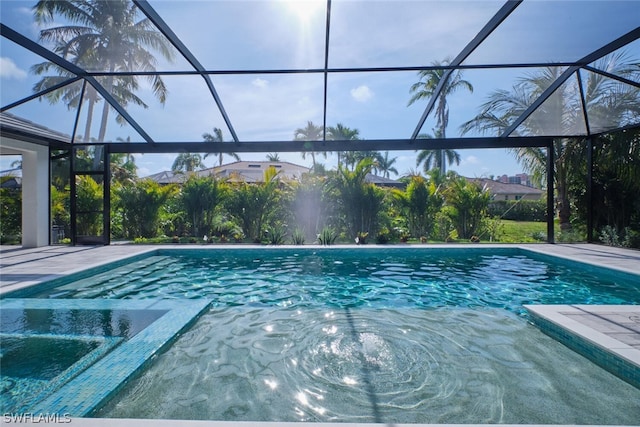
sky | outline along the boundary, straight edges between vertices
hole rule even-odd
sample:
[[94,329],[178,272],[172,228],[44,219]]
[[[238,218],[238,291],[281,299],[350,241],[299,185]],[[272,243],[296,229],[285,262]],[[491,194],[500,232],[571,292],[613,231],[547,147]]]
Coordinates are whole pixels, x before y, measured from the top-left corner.
[[[182,1],[152,0],[148,1],[207,70],[249,70],[318,69],[324,66],[326,14],[324,1],[227,1],[215,0]],[[503,1],[440,1],[424,0],[402,1],[332,1],[329,64],[330,68],[420,66],[456,56],[502,5]],[[575,60],[594,50],[598,43],[620,35],[637,26],[637,12],[640,1],[533,1],[524,2],[495,33],[467,59],[472,64]],[[293,139],[294,130],[305,126],[308,121],[321,125],[323,119],[324,73],[289,74],[260,73],[212,75],[212,81],[239,138],[248,141],[277,141]],[[415,71],[335,73],[328,76],[327,125],[341,124],[359,130],[362,139],[410,138],[425,108],[426,101],[407,105],[411,95],[409,87],[419,79]],[[203,79],[198,76],[163,76],[168,92],[166,104],[158,103],[147,80],[141,79],[138,94],[149,108],[130,106],[128,112],[156,142],[202,141],[202,134],[218,126],[227,140],[232,137]],[[447,97],[450,113],[447,136],[460,136],[459,125],[473,117],[494,90],[509,90],[529,70],[507,69],[503,70],[466,70],[462,77],[473,85],[473,93],[461,90]],[[43,59],[2,38],[0,48],[0,98],[3,106],[31,94],[33,86],[40,78],[30,68]],[[461,163],[450,168],[465,176],[482,177],[523,172],[521,167],[505,149],[491,150],[459,150]],[[37,99],[7,111],[70,136],[76,114],[61,103],[53,105]],[[40,28],[33,21],[31,9],[35,1],[1,1],[0,14],[3,23],[37,41]],[[170,169],[176,154],[136,155],[139,177]],[[144,142],[130,126],[120,127],[111,113],[105,139]],[[399,176],[417,170],[414,151],[391,151]],[[158,71],[193,70],[179,55],[171,63],[158,55]],[[311,166],[310,156],[303,160],[298,153],[280,153],[281,160]],[[239,154],[243,160],[266,160],[266,153]],[[420,132],[433,134],[435,123],[432,113]],[[336,166],[336,155],[317,158],[329,168]],[[7,169],[15,159],[1,157],[0,169]],[[86,116],[81,113],[77,129],[85,129]],[[204,162],[212,167],[218,156],[212,155]],[[99,127],[98,113],[91,124],[94,131]],[[591,25],[592,16],[599,16],[601,25]],[[47,25],[65,25],[61,20]]]

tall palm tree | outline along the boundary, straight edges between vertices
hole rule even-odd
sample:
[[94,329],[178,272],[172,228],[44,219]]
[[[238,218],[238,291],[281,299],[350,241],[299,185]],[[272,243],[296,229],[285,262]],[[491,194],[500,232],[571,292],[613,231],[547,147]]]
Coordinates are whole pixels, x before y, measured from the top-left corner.
[[[203,133],[202,136],[205,142],[220,143],[224,142],[222,131],[220,128],[214,127],[213,130],[213,135],[208,133]],[[223,162],[223,158],[224,154],[226,154],[233,157],[236,161],[240,161],[240,157],[236,153],[230,152],[224,152],[220,151],[218,154],[218,166],[222,166]],[[203,158],[205,159],[212,153],[206,153]]]
[[198,169],[202,169],[204,166],[201,155],[197,153],[180,153],[175,159],[171,169],[175,172],[192,172]]
[[[558,67],[547,67],[539,72],[522,77],[513,87],[511,91],[499,90],[490,94],[487,102],[481,105],[481,113],[461,126],[463,135],[474,129],[483,133],[500,134],[534,102],[564,71]],[[591,127],[601,125],[602,121],[614,125],[610,127],[624,126],[629,120],[637,122],[640,112],[640,89],[625,85],[596,73],[588,73],[583,81],[584,97]],[[514,131],[513,135],[545,135],[578,134],[584,132],[584,125],[582,99],[577,83],[568,82],[560,88],[537,110]],[[555,174],[554,178],[558,213],[561,229],[569,229],[571,213],[569,195],[569,182],[576,160],[585,157],[585,144],[581,140],[557,137],[554,141]],[[544,175],[546,160],[545,150],[540,148],[517,148],[512,151],[525,170],[540,180]],[[607,56],[596,62],[595,67],[624,77],[638,74],[636,61],[630,60],[624,53],[619,52]]]
[[390,173],[395,173],[393,174],[398,175],[398,170],[392,165],[397,162],[397,157],[389,158],[389,151],[385,151],[384,156],[380,153],[377,153],[376,160],[374,166],[376,173],[382,173],[382,176],[386,178],[390,178]]
[[[339,141],[344,141],[359,140],[359,129],[352,129],[343,125],[342,123],[338,123],[335,127],[328,127],[327,131],[329,139]],[[341,151],[337,151],[338,159],[338,165],[341,165],[342,158],[346,157],[346,153]]]
[[349,169],[349,167],[352,172],[354,170],[358,163],[366,159],[370,159],[373,163],[381,154],[377,151],[366,150],[364,151],[352,151],[344,152],[344,156],[343,161],[345,168]]
[[[460,154],[456,151],[452,149],[427,149],[423,150],[420,150],[416,158],[416,168],[423,164],[423,169],[425,173],[432,169],[437,169],[443,177],[447,165],[449,166],[453,164],[459,165],[461,160]],[[433,137],[428,134],[421,134],[417,136],[420,139],[432,139]],[[438,135],[439,131],[435,131],[436,135]]]
[[[447,103],[447,97],[461,89],[465,89],[473,93],[473,87],[470,82],[462,78],[462,73],[459,69],[450,73],[443,87],[437,96],[435,113],[437,122],[434,132],[440,138],[446,138],[446,129],[448,125],[449,115],[449,109]],[[422,70],[418,72],[420,79],[410,87],[410,93],[414,93],[409,101],[408,106],[419,100],[429,99],[436,94],[436,89],[442,80],[447,74],[447,70],[441,68]],[[435,61],[431,64],[436,67],[440,67],[450,65],[451,59],[447,58],[442,61]],[[442,158],[440,161],[441,169],[441,174],[445,175],[445,162]],[[441,157],[445,155],[443,150]]]
[[[322,139],[323,132],[322,131],[322,127],[314,125],[312,121],[308,121],[306,127],[303,128],[299,128],[294,131],[294,141],[318,141]],[[312,167],[316,168],[315,167],[316,163],[315,156],[316,152],[312,151],[302,151],[302,158],[305,159],[308,152],[312,158]],[[322,152],[325,158],[327,157],[327,152]],[[310,148],[310,145],[305,144],[305,148]]]
[[[69,61],[85,69],[110,72],[127,71],[155,71],[157,60],[150,51],[157,51],[168,60],[173,60],[174,52],[166,39],[147,18],[140,19],[138,10],[130,0],[71,0],[65,1],[41,0],[33,7],[36,23],[44,25],[52,23],[59,17],[69,22],[69,25],[56,26],[40,30],[40,41],[53,43],[53,51]],[[87,102],[84,141],[91,140],[91,125],[93,121],[94,106],[102,100],[96,90],[88,84],[84,99],[80,100],[80,85],[73,85],[46,95],[51,103],[62,99],[69,107],[77,108],[81,101]],[[138,76],[103,76],[96,78],[114,97],[121,105],[126,106],[130,103],[146,108],[146,103],[134,94],[139,88]],[[69,78],[71,74],[52,63],[44,62],[33,66],[32,70],[39,75],[52,71],[55,75],[44,76],[34,87],[34,91],[41,91]],[[157,99],[164,105],[168,92],[161,76],[149,74],[147,78]],[[109,104],[104,102],[97,142],[104,142],[110,108]],[[123,124],[124,118],[117,116],[118,123]]]

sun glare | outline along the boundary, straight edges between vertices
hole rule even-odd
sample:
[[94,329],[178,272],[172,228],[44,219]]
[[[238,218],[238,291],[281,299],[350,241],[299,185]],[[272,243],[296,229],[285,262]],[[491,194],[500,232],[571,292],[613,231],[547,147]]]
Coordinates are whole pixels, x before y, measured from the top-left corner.
[[302,23],[307,23],[317,14],[322,10],[325,3],[323,0],[290,0],[285,2],[287,7],[298,19]]

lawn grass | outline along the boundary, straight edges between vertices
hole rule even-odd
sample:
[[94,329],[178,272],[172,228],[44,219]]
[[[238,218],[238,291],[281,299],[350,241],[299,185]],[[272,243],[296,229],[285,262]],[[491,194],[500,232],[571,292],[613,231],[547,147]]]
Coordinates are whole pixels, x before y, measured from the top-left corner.
[[[546,241],[547,233],[547,222],[520,221],[502,220],[499,227],[499,231],[497,235],[497,241],[504,243],[533,243]],[[556,233],[560,232],[559,229],[556,225]]]

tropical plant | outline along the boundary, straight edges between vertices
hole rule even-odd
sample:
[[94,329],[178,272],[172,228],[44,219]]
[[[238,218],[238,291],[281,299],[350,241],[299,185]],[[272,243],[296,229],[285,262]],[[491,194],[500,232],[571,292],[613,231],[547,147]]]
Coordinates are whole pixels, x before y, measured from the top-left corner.
[[[202,136],[205,142],[216,143],[223,143],[224,140],[221,128],[213,127],[213,134],[205,133],[204,132]],[[240,161],[240,157],[236,153],[232,152],[226,152],[220,151],[218,154],[218,166],[222,166],[223,162],[223,158],[224,154],[226,154],[232,157],[237,161]],[[212,153],[206,153],[203,158],[205,159]]]
[[269,153],[266,155],[267,161],[272,162],[280,162],[281,160],[278,153]]
[[220,242],[225,243],[231,238],[240,241],[245,237],[241,227],[227,217],[226,213],[215,214],[212,220],[211,234],[219,239]]
[[285,243],[286,239],[286,228],[283,224],[277,223],[266,227],[265,232],[266,237],[269,245],[281,245]]
[[[17,188],[8,188],[0,187],[0,242],[5,243],[8,236],[15,238],[21,234],[22,222],[22,191]],[[13,177],[8,176],[4,176],[0,178],[0,183],[4,183]]]
[[343,166],[347,169],[353,171],[358,163],[364,160],[369,159],[373,162],[380,156],[380,153],[376,151],[365,151],[362,150],[358,151],[349,151],[343,153]]
[[54,225],[68,231],[70,224],[70,193],[68,187],[61,190],[52,184],[50,188],[51,210],[51,216],[53,225]]
[[[567,81],[515,130],[511,135],[520,136],[578,134],[585,132],[585,124],[582,111],[588,111],[590,127],[602,127],[604,122],[613,127],[623,126],[629,122],[636,122],[640,113],[640,89],[589,71],[583,81],[581,92],[577,79]],[[463,134],[475,129],[482,133],[501,134],[565,71],[559,67],[546,67],[540,71],[523,76],[510,91],[500,90],[493,92],[482,106],[480,113],[460,127]],[[569,198],[569,184],[575,172],[575,165],[584,163],[586,145],[583,139],[555,138],[553,145],[555,164],[554,180],[558,214],[561,230],[568,230],[571,226],[571,202]],[[526,147],[511,150],[526,171],[539,181],[544,176],[547,156],[544,148]],[[607,56],[596,62],[595,67],[623,77],[638,76],[636,61],[629,60],[624,53],[619,52]]]
[[273,167],[269,167],[264,174],[264,182],[255,184],[245,183],[239,183],[232,191],[227,203],[227,208],[230,215],[235,218],[242,227],[244,234],[250,238],[256,243],[260,242],[266,225],[268,225],[271,218],[276,218],[278,214],[277,208],[279,207],[278,202],[279,194],[278,187],[277,170]]
[[303,230],[299,229],[295,229],[291,235],[291,243],[294,245],[304,245],[305,241],[305,234]]
[[[312,121],[308,121],[306,127],[302,128],[299,128],[294,131],[294,141],[319,141],[323,139],[323,132],[322,127],[314,125]],[[316,161],[316,152],[309,149],[313,147],[310,143],[303,143],[304,151],[301,152],[302,158],[305,159],[307,154],[310,154],[312,159],[312,167],[315,167]],[[321,152],[326,159],[327,156],[327,152]]]
[[373,167],[373,159],[366,159],[359,162],[354,171],[350,171],[343,167],[338,167],[337,173],[330,179],[329,186],[336,198],[336,203],[348,233],[354,238],[360,233],[367,233],[375,235],[378,225],[378,216],[383,206],[384,192],[373,184],[366,183],[365,179]]
[[475,183],[469,181],[463,177],[455,176],[450,178],[448,185],[444,192],[444,195],[446,203],[445,212],[452,221],[455,227],[459,238],[468,239],[478,234],[491,196],[489,192],[481,188]]
[[328,246],[334,244],[338,236],[334,229],[330,227],[324,227],[321,231],[317,236],[318,243],[324,246]]
[[183,185],[180,198],[183,206],[192,225],[192,236],[199,237],[205,235],[211,235],[213,222],[215,215],[216,207],[224,203],[228,190],[226,184],[213,177],[201,177],[191,176]]
[[[615,230],[623,230],[628,226],[633,233],[640,233],[640,170],[640,130],[630,130],[603,135],[595,141],[593,150],[594,168],[592,175],[593,182],[591,198],[583,189],[584,185],[579,185],[587,179],[587,172],[586,168],[577,169],[574,179],[569,185],[569,189],[576,211],[576,217],[586,223],[586,215],[590,205],[593,215],[593,223],[594,231],[600,230],[607,226],[611,226]],[[640,247],[640,241],[634,240],[630,242],[633,247]]]
[[158,231],[159,223],[160,211],[164,204],[176,191],[176,187],[171,185],[167,186],[161,186],[153,180],[146,179],[123,185],[116,190],[118,201],[116,209],[120,210],[123,217],[123,225],[125,236],[129,238],[143,237],[145,238],[156,237]]
[[[348,141],[359,140],[359,129],[352,129],[343,125],[342,123],[338,123],[336,126],[327,128],[327,137],[332,140],[339,141]],[[348,152],[341,151],[337,151],[336,153],[338,157],[338,165],[342,165],[342,160]]]
[[135,163],[135,160],[132,154],[114,153],[110,153],[109,158],[111,180],[120,183],[131,181],[137,178],[137,167]]
[[[50,26],[40,31],[40,41],[53,43],[53,52],[85,69],[103,71],[111,73],[118,71],[135,71],[152,72],[156,70],[157,60],[150,51],[158,52],[169,61],[173,60],[174,53],[168,41],[147,18],[140,18],[138,8],[129,0],[71,0],[65,1],[41,0],[33,7],[36,23],[49,26],[58,17],[68,21],[70,25]],[[94,107],[101,99],[97,91],[88,84],[82,101],[80,85],[70,85],[45,95],[52,104],[61,100],[70,108],[78,109],[81,101],[87,102],[84,141],[90,141]],[[131,103],[147,109],[147,104],[134,93],[140,88],[138,77],[134,75],[95,77],[123,107]],[[34,73],[40,75],[51,72],[56,74],[46,76],[34,85],[34,91],[41,91],[68,80],[73,74],[50,62],[42,62],[31,67]],[[149,73],[147,77],[156,98],[164,104],[168,91],[160,75]],[[104,102],[97,142],[103,142],[106,132],[110,105]],[[115,119],[121,124],[126,123],[120,115]]]
[[[459,165],[461,160],[460,154],[456,151],[451,149],[425,149],[419,151],[416,160],[416,168],[423,164],[423,171],[428,174],[430,170],[437,170],[438,174],[443,176],[447,166],[451,166],[453,164]],[[420,139],[432,139],[433,137],[428,134],[421,134],[417,137]],[[437,131],[435,135],[439,135]]]
[[[449,109],[447,103],[447,97],[461,89],[465,89],[473,93],[473,87],[471,83],[462,78],[462,72],[459,70],[452,71],[441,67],[447,66],[451,64],[451,60],[448,58],[442,61],[435,61],[431,64],[436,68],[425,69],[418,72],[420,79],[410,87],[410,93],[413,93],[409,101],[408,106],[420,100],[428,100],[437,95],[435,112],[436,118],[436,127],[434,131],[437,137],[442,139],[446,138],[446,129],[448,125],[449,117]],[[445,176],[446,168],[444,158],[439,161],[441,175]],[[445,152],[441,150],[439,154],[441,158]],[[441,87],[439,93],[437,90],[440,85]],[[441,82],[445,79],[444,83]]]
[[429,182],[421,176],[413,176],[404,191],[396,189],[393,192],[394,197],[399,203],[401,207],[403,216],[407,219],[407,224],[410,235],[416,238],[425,237],[430,237],[433,231],[435,223],[435,216],[442,206],[443,200],[433,182]]
[[384,178],[390,178],[390,173],[395,173],[393,174],[398,175],[398,170],[392,165],[397,162],[397,157],[389,158],[389,153],[387,150],[384,154],[378,153],[375,159],[374,168],[377,174],[381,173]]
[[196,153],[180,153],[176,158],[173,163],[171,169],[175,172],[192,172],[198,169],[203,169],[204,167],[201,154]]
[[76,208],[78,212],[76,221],[77,235],[82,236],[95,236],[102,235],[102,219],[103,197],[103,185],[96,182],[91,176],[85,175],[78,175],[76,178]]

